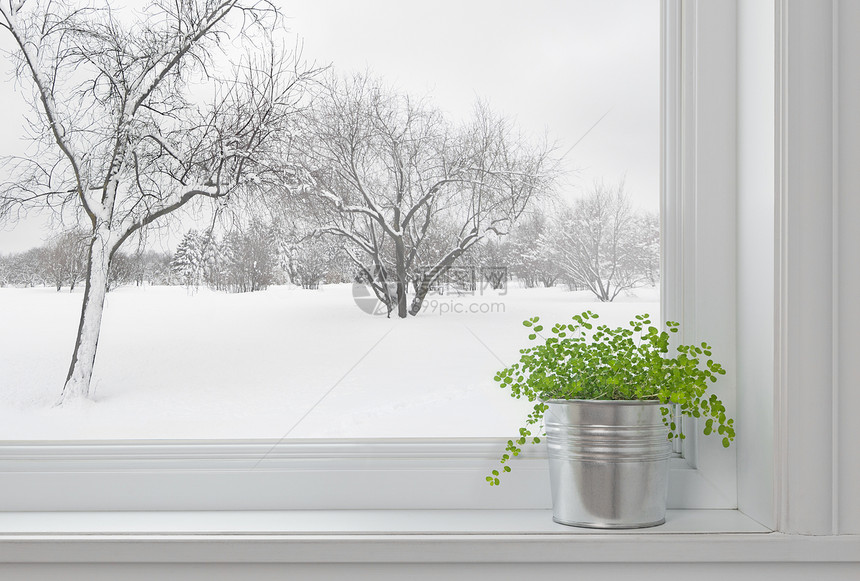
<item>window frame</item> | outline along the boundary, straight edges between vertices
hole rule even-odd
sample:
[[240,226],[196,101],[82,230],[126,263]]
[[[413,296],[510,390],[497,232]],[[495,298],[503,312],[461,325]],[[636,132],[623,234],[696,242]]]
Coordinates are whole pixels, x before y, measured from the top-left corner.
[[[382,509],[548,508],[551,504],[544,446],[528,448],[503,486],[489,490],[483,477],[497,462],[506,439],[391,439],[381,440],[7,442],[0,445],[0,471],[3,475],[0,511],[137,510]],[[663,0],[661,56],[661,200],[663,260],[662,316],[682,322],[685,342],[705,338],[715,346],[728,371],[717,387],[731,414],[735,408],[735,239],[736,141],[735,137],[736,9],[733,3]],[[724,451],[714,439],[695,438],[695,426],[687,425],[682,457],[671,459],[669,508],[737,509],[735,447]]]

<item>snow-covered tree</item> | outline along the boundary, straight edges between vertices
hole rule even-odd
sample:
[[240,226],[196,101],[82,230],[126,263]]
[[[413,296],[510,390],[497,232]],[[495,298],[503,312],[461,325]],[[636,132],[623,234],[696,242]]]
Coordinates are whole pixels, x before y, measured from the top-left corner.
[[599,181],[585,197],[576,201],[573,207],[562,211],[554,223],[554,232],[550,239],[558,241],[554,248],[558,251],[559,264],[571,281],[588,289],[601,301],[612,301],[623,291],[641,284],[647,279],[643,268],[637,220],[622,182],[614,186]]
[[52,282],[51,278],[46,267],[47,261],[47,251],[45,247],[37,247],[18,253],[10,255],[9,260],[10,284],[17,286],[29,287],[33,287],[47,284]]
[[147,250],[142,246],[129,256],[130,265],[132,280],[136,286],[141,286],[147,283],[153,285],[163,285],[170,284],[172,278],[171,266],[173,255],[168,252],[161,252],[153,250]]
[[11,274],[10,267],[10,258],[0,253],[0,288],[10,285]]
[[253,221],[249,226],[232,232],[226,236],[222,246],[224,254],[223,259],[227,288],[233,292],[253,292],[263,290],[275,282],[278,267],[278,255],[276,238],[271,227]]
[[200,255],[203,279],[209,287],[218,290],[224,290],[223,270],[224,252],[221,242],[216,238],[213,228],[209,228],[201,233],[199,241],[200,249]]
[[[90,226],[86,281],[81,317],[70,366],[59,403],[88,394],[98,342],[111,262],[126,239],[181,207],[259,190],[262,183],[286,180],[284,142],[305,75],[290,57],[265,46],[277,46],[270,34],[280,15],[272,2],[264,0],[156,0],[119,7],[110,3],[33,1],[0,2],[0,28],[13,43],[18,79],[34,95],[30,123],[38,132],[39,150],[21,160],[8,187],[0,189],[0,218],[14,220],[22,208],[47,208],[56,212],[73,212]],[[218,47],[236,48],[251,38],[246,56],[234,66],[224,66],[227,58]]]
[[545,287],[553,287],[564,276],[564,272],[560,264],[561,258],[552,231],[548,228],[541,233],[533,247],[525,253],[525,260],[530,262],[535,265],[535,270],[536,280]]
[[110,268],[108,274],[107,293],[121,286],[132,284],[135,280],[135,261],[134,254],[120,251],[115,253],[110,263]]
[[[289,276],[292,283],[299,285],[306,289],[314,289],[333,272],[341,269],[343,255],[342,244],[333,236],[319,236],[304,239],[293,245],[289,250],[286,260]],[[338,273],[335,278],[340,279],[342,275]]]
[[[329,206],[319,231],[345,239],[344,249],[370,284],[379,300],[400,317],[418,313],[429,289],[463,254],[491,233],[503,236],[532,200],[547,190],[553,179],[553,165],[548,147],[527,144],[510,121],[492,113],[484,104],[478,104],[471,119],[459,126],[448,122],[440,111],[420,100],[388,90],[367,75],[347,80],[330,78],[322,95],[315,99],[308,118],[308,130],[300,145],[315,183],[306,193],[320,198]],[[410,279],[416,289],[410,305],[407,297]]]
[[47,278],[52,281],[59,292],[64,285],[69,285],[70,292],[74,290],[75,286],[84,277],[86,265],[86,254],[88,238],[87,233],[79,229],[73,229],[54,236],[49,242],[45,249],[44,259]]
[[508,242],[510,249],[510,265],[512,273],[526,288],[531,288],[541,284],[546,287],[554,286],[562,274],[556,248],[556,242],[553,238],[554,234],[551,228],[546,209],[538,209],[522,217],[515,226],[509,238]]
[[653,212],[639,212],[634,217],[634,230],[636,238],[635,246],[636,252],[636,260],[648,284],[655,287],[660,281],[660,219],[658,214]]
[[509,236],[503,237],[489,237],[481,247],[479,254],[482,281],[492,289],[497,290],[505,288],[512,275],[511,269],[512,251]]
[[511,273],[525,288],[532,288],[537,285],[538,277],[538,269],[533,258],[538,237],[542,234],[542,222],[530,217],[524,217],[515,227],[509,238],[508,243],[510,250],[509,256]]
[[171,261],[171,273],[189,289],[197,289],[203,279],[204,271],[203,241],[197,230],[191,229],[183,236]]

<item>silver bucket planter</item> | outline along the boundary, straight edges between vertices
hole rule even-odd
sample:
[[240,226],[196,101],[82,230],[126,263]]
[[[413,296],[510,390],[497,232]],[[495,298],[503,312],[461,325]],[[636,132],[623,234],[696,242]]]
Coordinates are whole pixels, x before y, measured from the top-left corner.
[[641,528],[665,523],[666,502],[668,483],[668,460],[672,450],[667,428],[663,423],[658,401],[548,400],[544,420],[546,430],[553,503],[553,520],[561,524],[595,528]]

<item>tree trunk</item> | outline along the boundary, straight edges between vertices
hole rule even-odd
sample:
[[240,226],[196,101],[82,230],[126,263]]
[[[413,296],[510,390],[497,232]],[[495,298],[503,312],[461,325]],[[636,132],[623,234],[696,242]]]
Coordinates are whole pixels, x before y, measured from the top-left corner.
[[420,311],[424,300],[432,285],[432,280],[430,280],[429,276],[425,275],[419,284],[410,307],[409,313],[415,317]]
[[398,318],[406,318],[408,314],[407,307],[407,293],[408,285],[406,268],[405,247],[402,238],[395,238],[396,279],[396,293],[398,313]]
[[108,289],[108,275],[110,263],[109,232],[106,228],[99,228],[94,234],[90,245],[83,301],[79,327],[69,371],[58,405],[88,396],[92,377],[104,307],[105,296]]
[[603,283],[602,279],[598,278],[597,280],[598,290],[599,291],[597,295],[598,299],[602,302],[610,302],[608,284],[605,286]]
[[414,298],[410,306],[409,313],[415,317],[420,312],[424,299],[435,281],[446,272],[463,251],[452,253],[423,276],[421,282]]

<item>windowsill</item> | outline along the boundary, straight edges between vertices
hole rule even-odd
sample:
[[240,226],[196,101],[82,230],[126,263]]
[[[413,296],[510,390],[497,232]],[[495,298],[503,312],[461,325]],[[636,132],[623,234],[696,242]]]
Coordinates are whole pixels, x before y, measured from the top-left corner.
[[310,510],[302,511],[112,512],[0,513],[0,563],[151,562],[173,563],[208,562],[392,562],[695,562],[856,561],[860,552],[860,537],[806,537],[775,534],[736,510],[669,510],[665,525],[648,529],[611,531],[567,527],[552,522],[550,510]]
[[602,530],[565,526],[553,522],[551,510],[296,510],[292,511],[172,511],[130,512],[37,512],[3,513],[0,517],[0,540],[9,536],[166,535],[423,535],[569,535],[619,534],[768,533],[768,529],[736,510],[668,510],[666,524],[646,529]]

